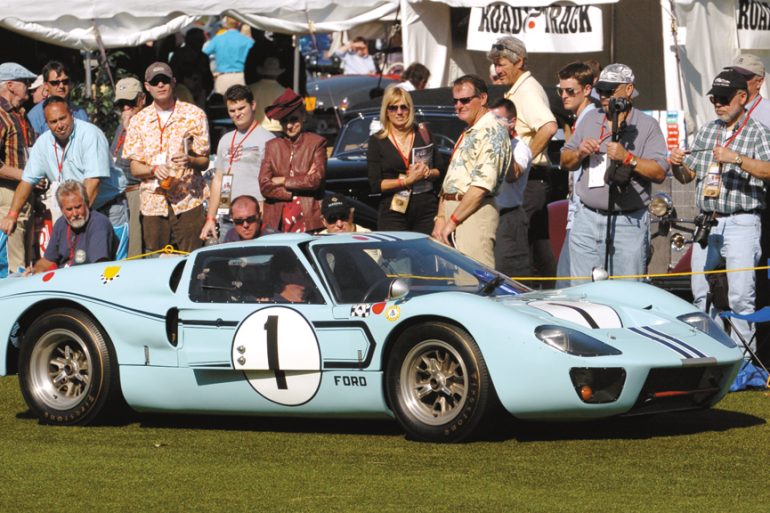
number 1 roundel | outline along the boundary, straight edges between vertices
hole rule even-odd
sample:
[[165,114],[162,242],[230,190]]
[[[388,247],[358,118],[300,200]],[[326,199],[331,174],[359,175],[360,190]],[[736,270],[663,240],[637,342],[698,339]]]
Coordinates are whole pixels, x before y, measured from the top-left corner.
[[256,311],[247,317],[239,327],[235,335],[232,348],[232,361],[234,369],[243,371],[252,388],[265,398],[276,403],[291,406],[304,404],[314,396],[320,386],[321,374],[321,361],[319,343],[311,324],[298,311],[282,306],[273,306]]

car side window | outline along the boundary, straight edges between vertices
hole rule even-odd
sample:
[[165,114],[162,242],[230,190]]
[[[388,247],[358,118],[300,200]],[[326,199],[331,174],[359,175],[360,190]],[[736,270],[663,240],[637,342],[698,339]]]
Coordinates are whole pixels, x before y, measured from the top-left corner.
[[323,298],[304,266],[290,248],[263,247],[253,248],[226,248],[203,252],[197,256],[193,269],[189,292],[191,301],[202,303],[289,303],[322,304]]

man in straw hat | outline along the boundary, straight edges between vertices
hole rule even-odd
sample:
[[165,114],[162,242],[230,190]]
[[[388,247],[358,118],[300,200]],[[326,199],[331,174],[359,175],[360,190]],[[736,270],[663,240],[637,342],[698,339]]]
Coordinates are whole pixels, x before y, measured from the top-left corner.
[[265,116],[265,109],[272,104],[277,98],[283,94],[285,88],[276,79],[286,70],[280,66],[279,58],[273,57],[266,57],[262,64],[257,67],[257,71],[262,78],[258,81],[249,85],[254,97],[255,105],[255,114],[257,122],[265,129],[276,134],[281,133],[281,124],[276,120],[271,120]]

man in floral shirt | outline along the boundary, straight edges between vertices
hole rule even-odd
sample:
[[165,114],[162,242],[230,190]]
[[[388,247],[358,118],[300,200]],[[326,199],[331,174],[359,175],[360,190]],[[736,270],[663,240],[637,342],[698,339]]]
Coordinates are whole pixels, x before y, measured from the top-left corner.
[[131,173],[142,181],[140,189],[143,236],[146,251],[160,250],[174,239],[179,250],[189,252],[201,246],[203,242],[199,237],[205,221],[203,201],[209,191],[201,174],[209,165],[209,144],[208,125],[205,113],[195,105],[177,100],[174,94],[175,81],[172,71],[166,63],[156,62],[147,67],[144,86],[153,98],[153,103],[134,116],[128,127],[123,157],[131,161]]
[[446,244],[453,244],[458,250],[492,268],[495,264],[494,251],[495,236],[499,219],[494,199],[505,173],[510,166],[512,152],[510,139],[507,132],[487,106],[488,97],[486,84],[480,77],[473,75],[464,75],[453,82],[454,104],[458,117],[469,125],[456,143],[442,188],[438,210],[432,235]]

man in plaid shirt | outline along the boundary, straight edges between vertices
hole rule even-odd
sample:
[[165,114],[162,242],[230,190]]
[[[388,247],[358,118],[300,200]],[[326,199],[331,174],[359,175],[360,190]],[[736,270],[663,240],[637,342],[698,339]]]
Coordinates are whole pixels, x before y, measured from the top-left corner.
[[[713,216],[716,223],[711,229],[706,248],[694,243],[691,264],[693,271],[713,270],[724,258],[727,270],[755,267],[760,259],[761,212],[765,207],[765,180],[770,179],[770,132],[765,126],[746,115],[748,96],[746,78],[737,72],[729,69],[722,72],[714,79],[709,95],[718,118],[702,127],[695,135],[690,153],[678,148],[672,151],[670,156],[674,176],[683,184],[696,179],[696,204],[701,211]],[[730,309],[739,314],[753,313],[755,304],[755,271],[727,272]],[[695,306],[705,310],[708,285],[705,275],[692,275],[691,284]],[[735,320],[736,328],[747,341],[751,338],[753,329],[747,322]]]

